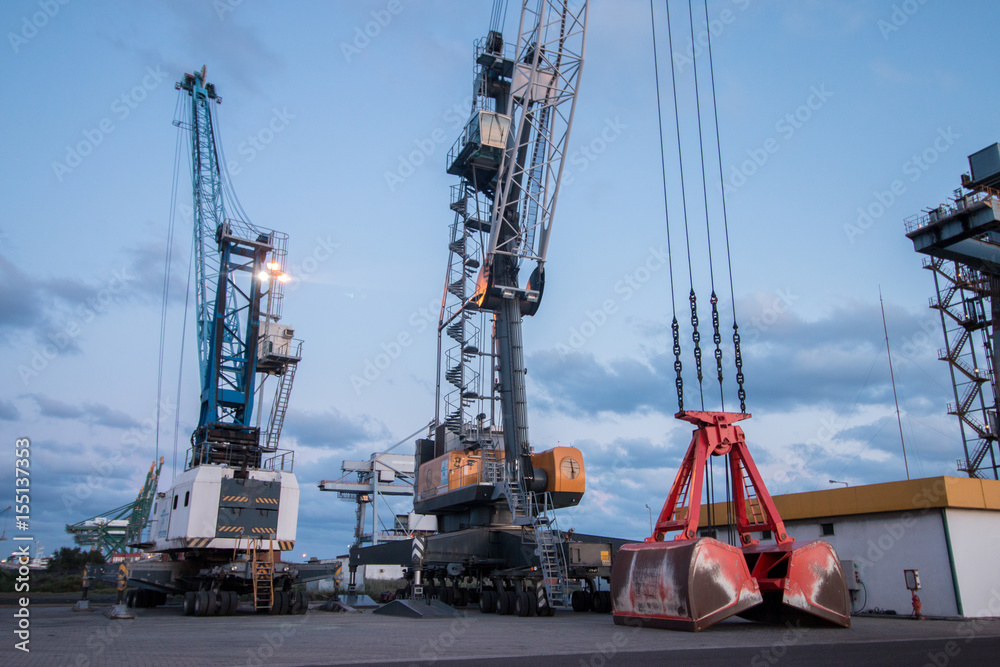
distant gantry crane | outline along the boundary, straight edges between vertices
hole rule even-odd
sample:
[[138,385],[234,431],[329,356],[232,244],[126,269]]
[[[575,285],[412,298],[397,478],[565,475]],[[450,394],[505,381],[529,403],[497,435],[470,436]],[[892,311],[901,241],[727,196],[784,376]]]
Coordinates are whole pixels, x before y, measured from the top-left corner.
[[1000,449],[998,435],[997,345],[996,336],[1000,319],[1000,144],[994,144],[969,156],[970,173],[962,175],[961,188],[955,191],[951,201],[909,218],[905,222],[906,236],[912,240],[916,251],[928,255],[922,266],[933,273],[937,295],[930,299],[930,307],[939,311],[945,343],[937,357],[948,362],[953,385],[954,402],[948,405],[948,412],[958,417],[965,456],[957,461],[957,469],[970,477],[1000,479]]

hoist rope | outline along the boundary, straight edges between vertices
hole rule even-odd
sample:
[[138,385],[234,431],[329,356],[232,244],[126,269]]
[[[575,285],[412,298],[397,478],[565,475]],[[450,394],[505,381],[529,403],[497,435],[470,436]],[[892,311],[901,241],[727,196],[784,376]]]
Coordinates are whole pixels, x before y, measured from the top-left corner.
[[[728,226],[728,219],[725,192],[725,184],[721,156],[721,146],[718,117],[711,39],[711,29],[707,29],[707,48],[711,86],[711,92],[719,171],[722,211],[725,235],[725,243],[733,320],[734,361],[737,372],[738,397],[740,402],[740,413],[746,413],[746,393],[744,387],[744,375],[742,369],[742,359],[735,303],[730,241]],[[709,26],[709,19],[707,1],[704,3],[706,26]]]
[[683,411],[683,392],[682,363],[680,359],[681,351],[679,336],[679,327],[676,312],[673,259],[671,242],[665,159],[660,87],[658,72],[658,64],[655,21],[653,6],[653,0],[650,0],[654,61],[654,70],[656,85],[657,113],[663,192],[663,197],[666,228],[668,264],[672,315],[671,327],[673,340],[674,368],[676,374],[675,383],[677,394],[678,410]]
[[[159,336],[158,363],[156,399],[155,453],[154,460],[159,460],[161,414],[163,410],[162,394],[163,390],[163,371],[164,363],[167,317],[176,215],[176,209],[180,163],[180,156],[183,137],[179,132],[176,139],[169,210],[164,263],[164,275],[161,296],[161,316]],[[174,114],[176,119],[181,105],[181,97],[178,96]]]
[[[691,310],[692,338],[701,407],[704,411],[704,397],[702,385],[703,376],[702,367],[702,355],[700,345],[700,333],[698,329],[697,298],[694,288],[687,206],[683,156],[677,95],[676,75],[674,58],[670,57],[672,84],[678,157],[678,162],[684,223],[685,239],[690,288],[689,299]],[[672,37],[672,32],[669,9],[669,3],[665,3],[666,9],[669,53],[673,54]]]
[[[697,61],[696,57],[692,58],[695,90],[695,97],[699,144],[700,164],[707,245],[711,292],[710,301],[712,313],[713,339],[720,395],[721,409],[725,412],[725,400],[723,388],[723,356],[721,348],[721,334],[719,328],[718,298],[716,292],[714,276],[714,261],[712,251],[712,240],[707,189],[707,171],[705,161],[704,146]],[[689,19],[691,43],[695,44],[695,36],[693,20],[694,13],[692,0],[689,0]]]

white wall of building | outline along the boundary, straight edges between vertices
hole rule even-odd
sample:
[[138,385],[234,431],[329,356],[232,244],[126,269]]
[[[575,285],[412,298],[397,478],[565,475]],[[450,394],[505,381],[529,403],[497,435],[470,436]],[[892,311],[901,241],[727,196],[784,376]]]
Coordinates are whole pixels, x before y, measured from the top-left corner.
[[[853,610],[878,608],[895,610],[901,616],[912,614],[911,592],[905,587],[904,569],[918,569],[922,587],[918,594],[923,604],[923,614],[934,616],[958,616],[954,585],[940,509],[909,511],[786,522],[786,528],[795,541],[803,543],[823,538],[831,543],[842,560],[854,560],[859,566],[861,580],[866,588],[855,595]],[[822,523],[833,523],[834,535],[823,536]],[[982,535],[982,523],[978,529]],[[964,610],[969,613],[968,604]]]
[[1000,553],[1000,513],[976,510],[956,509],[945,509],[964,615],[968,617],[1000,616],[1000,563],[997,558]]

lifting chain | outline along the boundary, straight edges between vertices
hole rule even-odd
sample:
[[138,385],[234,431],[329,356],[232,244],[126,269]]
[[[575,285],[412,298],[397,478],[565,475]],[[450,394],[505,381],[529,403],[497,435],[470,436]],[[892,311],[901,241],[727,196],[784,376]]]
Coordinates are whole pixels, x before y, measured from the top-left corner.
[[694,345],[694,355],[696,363],[697,378],[700,386],[703,380],[702,365],[702,352],[700,348],[700,344],[701,336],[698,330],[698,325],[699,321],[697,313],[697,298],[692,287],[690,292],[689,299],[691,307],[691,321],[693,329],[692,338]]
[[714,290],[711,293],[712,318],[713,330],[713,341],[715,345],[714,355],[717,363],[717,368],[718,380],[721,388],[723,381],[723,365],[722,360],[723,356],[721,348],[721,341],[720,324],[718,308],[718,298]]
[[675,383],[677,392],[678,404],[678,410],[683,412],[683,387],[681,353],[678,322],[676,316],[672,319],[673,350],[675,358],[674,365],[674,369],[676,373],[676,378]]
[[733,336],[735,364],[737,371],[736,378],[738,386],[738,395],[740,402],[740,412],[746,414],[746,404],[745,406],[746,393],[743,386],[744,382],[744,375],[742,371],[742,367],[743,363],[741,354],[740,343],[740,337],[737,324],[734,320],[733,329]]

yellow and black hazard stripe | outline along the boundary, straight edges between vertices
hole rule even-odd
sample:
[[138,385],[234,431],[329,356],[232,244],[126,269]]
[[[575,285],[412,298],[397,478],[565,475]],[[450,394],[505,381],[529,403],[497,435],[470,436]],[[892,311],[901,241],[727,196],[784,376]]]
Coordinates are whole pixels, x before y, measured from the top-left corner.
[[185,546],[189,548],[202,548],[207,547],[213,538],[187,538],[185,541]]
[[251,499],[247,496],[241,495],[227,495],[222,497],[222,502],[247,502]]
[[264,504],[277,505],[279,504],[279,498],[271,498],[259,497],[255,499],[256,503]]
[[282,551],[287,551],[292,549],[294,545],[294,540],[282,540],[278,542],[278,549]]
[[219,533],[241,533],[245,530],[243,526],[229,525],[231,526],[221,526],[217,529]]

